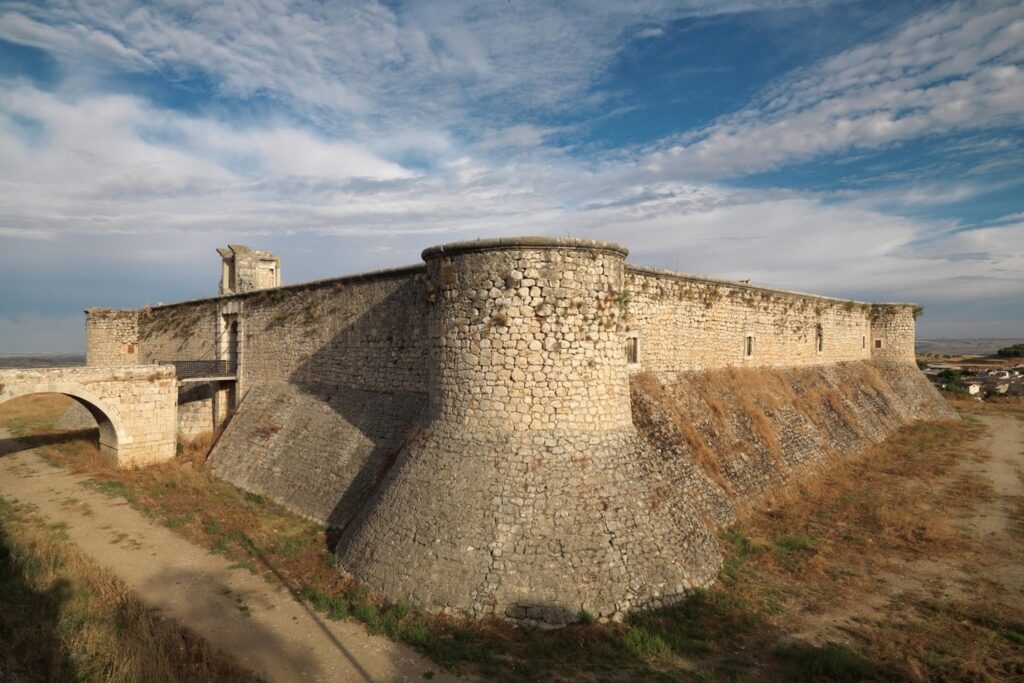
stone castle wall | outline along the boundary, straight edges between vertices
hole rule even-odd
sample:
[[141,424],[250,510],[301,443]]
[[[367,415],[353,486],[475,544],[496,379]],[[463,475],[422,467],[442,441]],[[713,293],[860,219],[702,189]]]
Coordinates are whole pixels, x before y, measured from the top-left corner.
[[209,300],[149,308],[141,310],[139,318],[139,335],[140,363],[152,363],[182,359],[193,360],[212,360],[217,358],[218,331],[217,326],[217,303]]
[[305,286],[267,290],[237,297],[240,304],[238,316],[242,341],[240,352],[242,390],[253,382],[286,381],[305,386],[340,385],[359,389],[390,392],[423,392],[427,381],[426,342],[426,315],[429,304],[421,266],[314,283]]
[[185,439],[193,438],[214,430],[215,426],[214,417],[215,404],[214,397],[214,386],[209,383],[184,384],[179,390],[178,399],[177,429],[179,436]]
[[[691,400],[684,392],[669,396],[678,378],[740,368],[750,372],[790,372],[792,386],[824,387],[812,417],[785,412],[775,398],[765,396],[758,423],[777,422],[794,437],[782,449],[784,467],[778,452],[740,453],[731,490],[752,496],[783,484],[811,442],[822,453],[843,419],[831,398],[846,390],[842,377],[857,385],[843,405],[867,426],[850,431],[849,442],[859,448],[907,420],[941,414],[913,362],[914,306],[869,304],[782,291],[625,265],[626,249],[610,243],[571,239],[525,238],[451,244],[426,250],[419,266],[156,307],[137,313],[138,362],[224,358],[227,331],[237,322],[239,411],[211,455],[215,473],[238,485],[272,497],[306,516],[345,528],[336,552],[341,567],[380,592],[427,608],[550,623],[572,621],[580,610],[603,616],[668,603],[713,580],[721,560],[716,540],[713,483],[695,470],[698,458],[676,439],[669,449],[648,430],[670,430],[669,419]],[[90,359],[118,358],[132,329],[96,314],[90,338]],[[181,411],[180,430],[195,432],[222,403],[197,395]],[[927,409],[880,418],[904,397],[919,394]],[[662,400],[638,398],[636,380],[641,377]],[[737,404],[748,408],[756,386],[735,393]],[[750,415],[736,413],[737,434],[754,424]],[[704,482],[666,490],[669,478]],[[644,410],[645,432],[638,433],[636,407]],[[876,382],[877,367],[896,379]],[[756,442],[760,435],[743,434],[736,443]],[[823,371],[809,379],[794,373]]]
[[122,366],[139,364],[139,312],[92,308],[85,311],[86,317],[86,365],[91,366]]
[[628,296],[629,328],[638,332],[640,364],[634,369],[655,372],[682,372],[734,366],[759,367],[797,367],[870,359],[872,343],[872,304],[775,290],[636,267],[627,267],[625,290]]
[[423,392],[427,379],[426,348],[426,315],[430,305],[421,267],[413,267],[286,287],[130,311],[91,310],[87,315],[87,356],[91,365],[112,365],[112,361],[130,357],[143,364],[174,360],[210,360],[225,357],[227,329],[223,318],[239,321],[239,378],[242,385],[263,381],[287,381],[310,386],[339,384],[370,390]]
[[[479,253],[460,277],[474,277],[472,295],[453,318],[429,329],[428,320],[439,296],[452,296],[443,286],[447,263],[442,257],[429,279],[424,267],[413,267],[131,311],[91,309],[87,313],[87,362],[92,365],[148,364],[167,360],[198,360],[225,357],[226,314],[239,321],[240,388],[261,381],[287,381],[305,385],[336,384],[367,390],[423,392],[429,381],[482,383],[470,414],[477,421],[492,391],[503,392],[505,380],[522,407],[525,396],[557,384],[566,392],[568,384],[585,375],[595,415],[603,415],[602,404],[620,402],[621,397],[602,394],[622,384],[610,367],[580,366],[598,362],[598,345],[617,346],[622,356],[626,336],[636,337],[638,360],[628,371],[682,372],[732,366],[761,367],[797,367],[858,360],[913,361],[914,307],[909,304],[874,304],[789,292],[626,265],[616,277],[617,285],[569,280],[555,292],[542,292],[537,283],[540,269],[522,270],[496,263]],[[485,345],[472,349],[462,332],[483,322],[508,329],[517,357],[513,368],[486,367],[496,352]],[[588,333],[602,340],[578,339],[572,329],[552,334],[550,330],[597,316],[604,327]],[[555,378],[537,374],[538,356],[556,351],[566,361]],[[448,343],[433,357],[426,337],[437,333]],[[437,410],[452,410],[443,387],[439,387]],[[476,362],[461,362],[465,354],[475,354]]]

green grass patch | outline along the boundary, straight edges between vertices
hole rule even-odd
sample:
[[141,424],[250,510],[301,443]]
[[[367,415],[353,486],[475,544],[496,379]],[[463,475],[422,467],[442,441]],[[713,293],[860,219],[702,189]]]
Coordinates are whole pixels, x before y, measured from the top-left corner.
[[123,481],[109,479],[111,480],[88,480],[85,484],[96,491],[109,497],[116,498],[122,498],[129,502],[134,499],[133,493]]
[[318,610],[324,613],[332,620],[340,620],[349,617],[349,601],[345,596],[331,595],[313,586],[307,586],[302,592],[302,596],[314,606]]
[[772,552],[775,558],[784,566],[791,567],[795,565],[798,560],[814,553],[818,544],[814,538],[804,535],[794,535],[780,538],[775,541],[772,547]]
[[844,645],[830,642],[822,646],[817,646],[806,644],[794,644],[779,648],[775,652],[775,656],[783,665],[785,673],[784,680],[809,683],[825,680],[841,683],[853,683],[873,678],[876,674],[874,665]]

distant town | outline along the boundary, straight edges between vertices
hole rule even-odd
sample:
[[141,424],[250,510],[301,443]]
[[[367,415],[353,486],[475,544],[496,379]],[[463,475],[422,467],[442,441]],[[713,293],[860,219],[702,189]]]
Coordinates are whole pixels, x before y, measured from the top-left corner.
[[934,351],[921,352],[922,343],[918,342],[917,364],[929,379],[939,388],[945,391],[984,400],[1005,396],[1024,396],[1024,343],[1009,344],[984,355],[941,353]]

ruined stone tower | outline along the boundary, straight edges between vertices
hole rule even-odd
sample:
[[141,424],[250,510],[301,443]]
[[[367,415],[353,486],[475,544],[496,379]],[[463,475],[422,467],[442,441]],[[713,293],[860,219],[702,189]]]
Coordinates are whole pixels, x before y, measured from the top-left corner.
[[216,249],[222,258],[222,267],[219,294],[231,294],[281,286],[280,258],[268,251],[260,251],[238,244]]
[[424,251],[430,312],[430,363],[428,408],[419,433],[408,443],[371,501],[349,527],[337,548],[341,567],[388,595],[433,608],[557,623],[573,620],[581,609],[595,615],[612,615],[641,604],[670,600],[712,580],[720,559],[711,531],[686,504],[659,507],[652,498],[655,488],[638,465],[639,440],[631,419],[629,384],[621,330],[625,247],[588,240],[538,238],[449,244]]

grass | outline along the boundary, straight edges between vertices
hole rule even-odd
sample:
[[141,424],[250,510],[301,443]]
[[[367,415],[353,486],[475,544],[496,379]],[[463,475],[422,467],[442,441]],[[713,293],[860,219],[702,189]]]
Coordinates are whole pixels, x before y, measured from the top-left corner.
[[812,683],[816,681],[827,680],[843,683],[854,683],[875,678],[875,667],[862,657],[843,645],[829,642],[823,646],[815,646],[804,644],[797,644],[785,646],[776,650],[776,655],[783,663],[786,680]]
[[[92,475],[98,490],[124,500],[189,539],[283,585],[331,620],[355,619],[369,630],[415,647],[443,667],[503,680],[591,678],[601,680],[978,680],[997,662],[1023,662],[1024,614],[1003,599],[997,585],[978,584],[967,599],[947,604],[919,591],[891,591],[882,617],[867,617],[808,640],[820,615],[855,611],[866,596],[881,594],[878,577],[917,561],[959,563],[970,571],[992,557],[963,537],[949,521],[950,510],[967,510],[991,494],[981,482],[954,474],[957,464],[978,457],[967,445],[985,429],[979,422],[913,424],[858,459],[838,459],[829,469],[776,497],[766,510],[749,514],[722,533],[725,561],[717,584],[672,607],[631,615],[622,623],[597,623],[592,615],[581,615],[581,623],[553,632],[516,629],[500,621],[467,622],[455,617],[429,615],[372,594],[334,570],[328,531],[297,517],[260,496],[246,493],[212,477],[204,465],[206,443],[185,445],[175,462],[136,471],[111,471],[81,439],[40,448],[51,461]],[[45,420],[36,419],[34,429],[45,429]]]
[[117,579],[82,556],[60,528],[48,527],[28,507],[0,498],[0,677],[4,680],[82,680],[169,681],[192,680],[249,681],[260,680],[175,621],[160,617],[143,603]]

